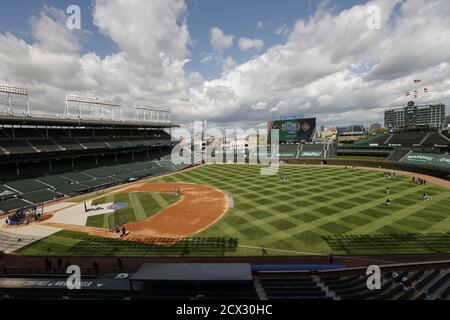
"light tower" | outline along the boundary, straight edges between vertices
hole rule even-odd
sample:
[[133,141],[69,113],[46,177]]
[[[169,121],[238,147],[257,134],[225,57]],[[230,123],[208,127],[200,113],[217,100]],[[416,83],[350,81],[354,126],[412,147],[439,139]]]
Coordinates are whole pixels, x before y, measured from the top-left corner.
[[[167,110],[162,108],[154,107],[143,105],[138,104],[134,106],[135,110],[136,120],[138,122],[145,122],[148,120],[150,122],[165,122],[170,123],[170,111]],[[149,120],[147,119],[148,115],[149,116]],[[142,115],[142,120],[141,118]]]
[[[117,110],[119,114],[119,118],[118,121],[123,121],[123,117],[121,105],[115,103],[110,99],[95,97],[91,97],[74,95],[68,94],[66,97],[66,105],[65,116],[68,120],[70,117],[70,103],[74,103],[77,105],[78,113],[77,118],[82,120],[82,112],[83,106],[88,106],[90,114],[90,119],[94,119],[95,111],[100,111],[100,120],[114,120],[114,111]],[[105,119],[105,109],[111,114],[111,119]]]
[[4,84],[0,84],[0,93],[5,94],[7,95],[8,103],[8,114],[10,115],[14,115],[13,105],[12,101],[12,97],[17,96],[25,97],[26,101],[25,109],[24,111],[24,115],[29,116],[31,116],[30,108],[28,98],[28,92],[26,88],[17,87]]

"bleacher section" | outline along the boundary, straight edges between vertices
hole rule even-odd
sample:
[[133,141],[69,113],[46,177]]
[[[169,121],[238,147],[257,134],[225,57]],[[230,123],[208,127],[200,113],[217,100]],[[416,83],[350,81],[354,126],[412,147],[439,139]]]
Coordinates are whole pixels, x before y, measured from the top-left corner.
[[435,132],[436,133],[431,133],[425,140],[422,145],[427,146],[443,145],[447,145],[447,147],[450,143],[450,139],[439,133]]
[[170,137],[165,131],[150,129],[146,130],[104,129],[60,129],[54,128],[50,129],[18,128],[4,128],[0,130],[0,154],[25,154],[39,152],[62,151],[90,150],[113,149],[162,145],[170,144]]
[[373,147],[362,145],[340,145],[337,149],[337,156],[339,157],[343,156],[344,157],[374,157],[385,158],[391,155],[394,149],[389,147],[381,146],[373,146]]
[[266,274],[259,277],[258,281],[260,282],[265,294],[269,300],[276,299],[288,300],[297,299],[313,300],[324,299],[349,300],[419,300],[450,299],[450,269],[433,269],[431,270],[403,271],[399,272],[382,272],[381,290],[369,290],[367,286],[367,278],[365,275],[325,276],[309,276],[295,277],[287,275],[274,277]]
[[171,172],[185,168],[185,165],[175,166],[171,162],[170,157],[165,157],[158,160],[134,162],[126,164],[119,164],[64,173],[60,175],[50,175],[39,177],[33,179],[17,180],[5,183],[0,190],[8,190],[17,195],[18,198],[6,199],[0,200],[0,211],[7,211],[27,207],[35,203],[40,203],[62,197],[76,194],[82,192],[110,186],[115,184],[128,182],[142,178]]
[[410,150],[395,150],[387,159],[387,160],[392,161],[399,161],[404,158],[404,157],[410,153]]
[[[53,190],[57,190],[59,194],[71,194],[79,192],[86,188],[83,187],[85,186],[79,184],[73,180],[71,180],[62,176],[56,175],[52,175],[54,176],[46,176],[40,177],[36,180],[43,182],[48,185],[52,186]],[[75,174],[79,174],[77,173],[72,173]]]
[[389,133],[378,135],[374,137],[370,137],[364,140],[360,141],[354,144],[363,145],[398,145],[406,147],[418,146],[423,147],[446,146],[450,146],[450,139],[449,139],[439,132],[433,131],[401,131],[399,132]]
[[32,144],[38,151],[43,152],[60,151],[63,150],[50,139],[48,140],[32,140]]
[[47,190],[43,190],[26,193],[21,196],[26,200],[30,202],[36,203],[40,203],[56,199],[62,196],[60,194],[50,190],[45,189]]
[[27,179],[25,180],[21,180],[9,182],[5,184],[6,186],[22,193],[32,192],[34,191],[43,190],[48,188],[48,186],[36,180],[32,179]]
[[[6,192],[0,199],[0,211],[10,211],[66,196],[149,176],[175,171],[184,166],[173,166],[167,158],[162,158],[168,154],[175,143],[167,131],[178,126],[170,122],[150,121],[112,121],[85,119],[21,116],[1,116],[0,131],[0,177],[1,189]],[[160,159],[161,163],[155,161]]]
[[269,300],[325,300],[330,299],[322,289],[311,278],[307,278],[271,277],[261,277],[259,280]]
[[29,207],[31,204],[30,202],[22,200],[23,199],[17,198],[13,198],[2,201],[0,201],[0,213],[1,211],[6,212],[12,210]]
[[448,270],[441,270],[421,271],[414,271],[392,272],[384,273],[382,279],[381,290],[367,290],[366,276],[325,277],[321,279],[325,286],[339,298],[346,300],[355,300],[359,299],[370,300],[411,300],[434,299],[443,299],[447,298],[447,291],[450,284],[450,275]]
[[421,145],[422,141],[426,138],[429,133],[430,132],[424,131],[408,131],[406,132],[398,132],[394,133],[392,138],[389,141],[390,144],[396,144],[404,146],[417,145]]
[[354,144],[357,145],[361,145],[380,144],[385,144],[386,140],[391,137],[392,134],[390,134],[378,133],[378,134],[371,136],[370,135],[367,139],[363,139],[355,142]]
[[10,154],[27,154],[36,152],[36,150],[25,140],[4,140],[0,141],[0,147],[6,151],[5,153]]
[[[53,266],[51,270],[33,267],[15,268],[10,267],[0,270],[0,300],[7,299],[35,299],[44,295],[46,299],[67,299],[71,300],[84,299],[119,299],[138,300],[142,299],[151,300],[155,299],[162,300],[202,300],[235,299],[255,300],[260,299],[267,300],[446,300],[450,299],[450,269],[431,268],[421,265],[418,270],[409,268],[386,272],[382,266],[380,290],[369,290],[367,286],[367,277],[363,271],[350,271],[350,269],[330,270],[330,273],[321,271],[310,273],[305,270],[298,272],[281,273],[277,271],[254,271],[251,275],[249,280],[218,280],[199,281],[191,279],[191,274],[178,272],[176,276],[181,280],[135,280],[129,283],[128,279],[117,280],[114,273],[100,274],[96,279],[94,270],[83,270],[84,274],[89,275],[94,286],[77,290],[58,289],[53,286],[40,287],[39,285],[16,288],[4,284],[2,272],[8,273],[9,277],[13,276],[17,279],[39,279],[53,281],[59,281],[59,276],[64,277],[64,270]],[[0,250],[11,251],[18,247],[36,240],[33,236],[28,237],[0,231]],[[100,288],[94,287],[99,279],[108,285]],[[134,272],[129,270],[131,280],[140,271]],[[152,278],[152,273],[147,276]]]
[[420,153],[412,152],[402,159],[402,162],[421,165],[424,165],[441,169],[448,170],[450,171],[450,154],[440,155],[441,154]]

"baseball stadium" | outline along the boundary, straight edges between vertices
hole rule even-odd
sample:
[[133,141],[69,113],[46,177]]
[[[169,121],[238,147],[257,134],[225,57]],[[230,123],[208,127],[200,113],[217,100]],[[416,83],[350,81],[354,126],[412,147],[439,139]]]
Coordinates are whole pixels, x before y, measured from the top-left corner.
[[[90,277],[110,272],[118,268],[133,272],[137,283],[158,282],[151,277],[174,277],[168,270],[186,265],[187,279],[198,276],[206,262],[224,269],[234,265],[238,270],[230,275],[216,274],[210,280],[214,283],[225,277],[238,277],[228,292],[217,292],[207,286],[213,296],[268,299],[398,299],[447,298],[450,294],[450,277],[444,261],[450,257],[450,227],[449,138],[448,133],[435,128],[415,128],[362,137],[352,144],[339,142],[340,132],[336,143],[312,142],[316,129],[316,118],[291,117],[268,122],[269,132],[279,131],[279,145],[272,144],[270,134],[264,145],[249,146],[227,152],[207,139],[198,146],[174,139],[170,132],[179,126],[171,122],[168,110],[136,107],[137,119],[129,120],[83,118],[82,114],[70,114],[70,102],[112,110],[121,107],[110,102],[67,95],[66,117],[57,118],[3,114],[0,144],[2,167],[1,202],[1,242],[3,273],[7,276],[29,274],[42,277],[50,272],[61,273],[69,262],[81,265]],[[367,291],[364,277],[355,272],[347,276],[349,267],[363,270],[371,264],[383,265],[383,287],[377,292]],[[122,293],[152,298],[171,297],[182,298],[186,293],[171,283],[168,290],[156,289]],[[11,290],[8,277],[4,289],[7,297],[31,294],[36,287]],[[343,131],[344,142],[350,136],[360,136],[361,127],[351,126]],[[172,152],[176,145],[188,163],[175,164]],[[298,278],[298,272],[307,270],[323,272],[319,276]],[[263,169],[273,168],[276,158],[278,163],[273,174],[263,174]],[[2,90],[9,95],[17,89],[4,86]],[[167,269],[158,270],[160,264],[167,264]],[[270,167],[261,160],[268,157]],[[55,298],[62,294],[55,290]]]
[[[225,32],[199,13],[206,4],[195,1],[109,1],[97,0],[84,3],[91,19],[84,30],[65,18],[70,11],[62,11],[47,4],[40,14],[29,17],[31,32],[3,17],[0,9],[0,207],[0,301],[149,301],[158,300],[209,301],[248,300],[268,306],[274,301],[407,300],[450,300],[450,118],[446,114],[449,78],[444,75],[449,66],[449,57],[437,57],[428,74],[417,66],[407,68],[405,60],[432,63],[415,57],[388,56],[389,47],[407,35],[400,22],[387,26],[390,32],[375,34],[365,22],[362,39],[346,29],[351,22],[359,25],[366,5],[374,3],[391,12],[391,20],[410,15],[410,2],[419,1],[423,14],[434,12],[429,23],[440,22],[436,7],[417,0],[401,1],[375,0],[342,8],[343,18],[327,7],[332,1],[323,1],[314,16],[293,19],[291,28],[269,8],[270,20],[255,21],[254,27],[240,26]],[[208,24],[195,26],[190,37],[187,24],[189,14]],[[443,29],[440,46],[426,52],[447,52],[449,42]],[[338,52],[326,53],[335,45],[352,59],[341,59]],[[324,37],[341,33],[350,45]],[[241,29],[254,30],[253,38],[239,37]],[[235,126],[233,134],[220,134],[230,122]],[[367,40],[380,43],[381,50],[367,47]],[[272,33],[263,28],[275,27],[275,19],[281,23]],[[413,85],[403,98],[394,96]],[[371,57],[360,58],[363,46]],[[257,39],[269,33],[279,38]],[[396,62],[386,67],[374,61]],[[427,86],[413,74],[432,83]],[[310,1],[306,12],[317,6]],[[366,123],[384,118],[384,123]]]

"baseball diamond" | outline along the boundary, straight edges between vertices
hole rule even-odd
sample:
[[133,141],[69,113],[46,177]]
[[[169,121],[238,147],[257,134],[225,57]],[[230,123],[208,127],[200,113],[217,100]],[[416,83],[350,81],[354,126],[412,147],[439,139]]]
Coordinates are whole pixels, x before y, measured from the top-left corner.
[[[0,2],[0,303],[4,310],[47,316],[98,310],[99,318],[131,318],[135,312],[151,318],[194,317],[208,318],[271,317],[288,319],[309,314],[299,302],[278,304],[274,300],[320,300],[322,305],[311,304],[314,314],[320,315],[329,310],[336,319],[336,306],[342,307],[346,314],[361,317],[378,309],[390,316],[385,308],[369,307],[360,314],[341,302],[322,308],[330,300],[450,300],[450,0],[263,0],[232,1],[166,0],[34,0],[22,1],[4,0]],[[73,308],[65,305],[62,313],[55,311],[56,301],[92,300],[94,308]],[[144,312],[127,304],[141,300]],[[114,300],[110,308],[96,301]],[[18,301],[19,309],[2,302]],[[53,300],[47,309],[41,300]],[[175,300],[172,305],[158,300]]]
[[[397,175],[394,180],[387,180],[379,170],[354,169],[333,167],[309,167],[285,166],[281,168],[280,175],[289,175],[289,180],[281,182],[278,176],[261,176],[257,166],[234,165],[206,165],[193,170],[172,174],[162,178],[130,186],[106,196],[112,201],[124,194],[129,198],[134,212],[141,210],[152,210],[156,203],[143,203],[142,197],[129,195],[146,193],[153,195],[163,192],[174,195],[176,186],[183,190],[183,198],[147,219],[124,224],[130,234],[122,239],[103,239],[82,233],[100,234],[98,229],[71,226],[66,229],[83,233],[61,231],[19,250],[22,255],[63,255],[67,254],[88,255],[110,255],[159,256],[162,250],[145,244],[147,238],[153,239],[157,238],[222,237],[237,239],[238,245],[235,251],[209,250],[206,255],[247,256],[297,256],[335,253],[342,255],[412,253],[450,253],[450,220],[445,213],[450,205],[450,193],[448,182],[438,181],[442,184],[415,185],[408,176]],[[166,256],[202,256],[202,250],[191,249],[188,253],[172,249]],[[390,188],[391,207],[384,206],[386,185]],[[422,193],[433,193],[433,201],[427,202],[422,199]],[[227,198],[224,192],[233,198],[234,206],[227,209]],[[223,203],[210,196],[217,193]],[[44,224],[66,228],[49,222]],[[132,240],[142,244],[126,243]]]

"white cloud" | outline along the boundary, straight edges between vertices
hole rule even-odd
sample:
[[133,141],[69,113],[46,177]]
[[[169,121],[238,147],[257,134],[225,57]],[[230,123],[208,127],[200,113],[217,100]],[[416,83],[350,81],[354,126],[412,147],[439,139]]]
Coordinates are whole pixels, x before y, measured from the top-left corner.
[[210,29],[210,38],[211,44],[214,49],[218,51],[222,51],[227,49],[231,47],[233,44],[234,35],[225,35],[223,31],[219,28],[218,27],[214,27]]
[[231,56],[229,56],[223,60],[223,69],[226,70],[230,70],[236,66],[237,64]]
[[[406,103],[403,92],[411,90],[412,80],[419,77],[430,91],[429,97],[421,97],[419,101],[441,101],[450,105],[450,5],[447,0],[376,0],[337,13],[322,6],[310,17],[297,21],[281,43],[266,49],[249,61],[237,65],[231,56],[224,56],[222,51],[232,46],[234,36],[216,32],[215,52],[203,58],[205,63],[218,63],[223,69],[222,75],[206,82],[198,72],[185,73],[185,65],[190,57],[191,40],[189,35],[186,4],[181,0],[157,0],[144,2],[133,0],[97,0],[93,9],[94,22],[104,34],[115,42],[120,50],[103,58],[94,53],[84,53],[79,35],[62,27],[61,12],[48,7],[31,19],[33,42],[28,42],[10,33],[0,33],[0,80],[29,87],[32,109],[63,112],[65,92],[117,97],[125,105],[132,106],[135,101],[170,107],[175,119],[183,123],[199,119],[220,123],[259,124],[279,114],[302,114],[316,116],[321,123],[350,123],[367,119],[381,121],[383,108]],[[369,30],[366,25],[367,14],[366,7],[372,4],[379,5],[383,14],[381,31]]]
[[265,110],[267,108],[268,104],[268,103],[264,101],[261,101],[251,106],[250,108],[254,110]]
[[0,81],[21,84],[29,88],[32,109],[42,109],[53,112],[62,112],[66,92],[71,92],[104,96],[115,96],[126,105],[132,106],[135,101],[165,105],[172,99],[186,99],[186,89],[191,78],[185,75],[184,66],[188,59],[190,38],[185,18],[187,8],[183,0],[158,0],[147,2],[118,0],[114,1],[97,0],[94,5],[93,16],[94,22],[106,36],[110,37],[122,50],[118,53],[109,55],[102,59],[94,53],[81,54],[81,46],[76,32],[65,28],[65,12],[52,8],[46,8],[30,20],[31,29],[36,42],[28,43],[9,33],[0,34],[0,66],[2,73]]
[[223,71],[228,71],[234,68],[237,64],[234,59],[230,56],[224,58],[222,54],[221,53],[213,52],[214,53],[203,54],[201,60],[199,61],[203,64],[213,64],[221,67]]
[[[443,0],[413,0],[405,2],[392,0],[380,0],[337,13],[330,11],[323,7],[307,20],[299,20],[288,34],[286,43],[272,47],[258,57],[236,67],[230,72],[207,84],[226,86],[235,93],[235,100],[226,110],[233,110],[236,120],[258,121],[272,117],[274,113],[289,114],[304,114],[318,117],[319,121],[334,123],[349,123],[357,121],[381,120],[383,116],[382,110],[393,105],[404,105],[407,99],[402,93],[411,89],[412,79],[421,78],[428,88],[434,88],[430,94],[418,102],[437,101],[450,102],[450,91],[447,86],[450,82],[450,35],[447,31],[450,27],[450,22],[446,17],[450,9],[450,5]],[[366,7],[372,4],[379,5],[384,15],[382,19],[383,24],[380,31],[369,30],[366,25],[367,14]],[[221,119],[230,122],[229,114],[224,112]],[[266,101],[267,107],[258,106],[259,101]],[[245,106],[253,106],[249,113]]]
[[250,49],[260,50],[264,47],[264,43],[261,39],[255,38],[256,39],[251,39],[243,37],[242,36],[239,40],[239,48],[243,51],[252,50]]
[[286,25],[282,25],[280,26],[276,29],[274,30],[275,34],[280,35],[287,36],[289,34],[290,30]]
[[262,29],[264,26],[264,22],[262,21],[258,21],[256,25],[257,29]]

